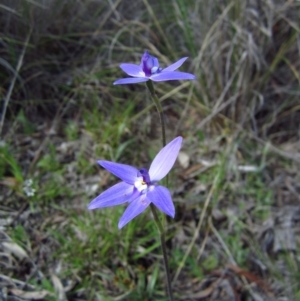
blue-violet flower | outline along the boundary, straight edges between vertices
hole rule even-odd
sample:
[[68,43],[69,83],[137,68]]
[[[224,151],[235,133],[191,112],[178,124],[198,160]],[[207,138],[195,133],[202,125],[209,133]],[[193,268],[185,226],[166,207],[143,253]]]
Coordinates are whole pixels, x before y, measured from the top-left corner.
[[126,78],[117,80],[113,83],[114,85],[121,84],[130,84],[144,82],[150,80],[158,82],[162,81],[177,80],[194,80],[196,77],[192,74],[183,72],[175,71],[186,61],[187,57],[182,58],[176,62],[164,69],[159,66],[158,58],[151,56],[147,51],[143,54],[140,65],[133,64],[129,63],[124,63],[120,65],[121,69],[130,76],[133,76],[130,78]]
[[175,217],[175,210],[169,190],[166,187],[158,185],[158,181],[165,177],[174,165],[180,149],[182,141],[182,137],[177,137],[160,150],[154,159],[148,171],[146,168],[138,169],[128,165],[101,160],[97,163],[122,180],[122,181],[103,192],[98,196],[88,205],[88,209],[93,209],[113,206],[125,203],[129,203],[129,204],[119,221],[118,227],[120,229],[126,225],[131,220],[141,213],[152,203],[160,210],[171,217]]

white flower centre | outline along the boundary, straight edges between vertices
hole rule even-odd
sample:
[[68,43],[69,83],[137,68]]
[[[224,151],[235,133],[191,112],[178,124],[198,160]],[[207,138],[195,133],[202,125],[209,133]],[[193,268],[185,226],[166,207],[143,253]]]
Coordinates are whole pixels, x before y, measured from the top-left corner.
[[139,180],[141,179],[137,180],[134,184],[135,188],[140,192],[144,192],[142,191],[147,190],[148,186],[143,180],[144,179]]

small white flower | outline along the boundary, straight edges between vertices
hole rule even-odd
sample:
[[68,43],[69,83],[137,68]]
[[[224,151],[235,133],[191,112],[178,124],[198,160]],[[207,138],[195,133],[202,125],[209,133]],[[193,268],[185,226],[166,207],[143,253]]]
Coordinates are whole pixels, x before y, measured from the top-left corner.
[[32,187],[33,183],[33,180],[32,179],[28,179],[24,181],[23,186],[23,192],[24,192],[26,196],[31,197],[35,195],[36,189]]

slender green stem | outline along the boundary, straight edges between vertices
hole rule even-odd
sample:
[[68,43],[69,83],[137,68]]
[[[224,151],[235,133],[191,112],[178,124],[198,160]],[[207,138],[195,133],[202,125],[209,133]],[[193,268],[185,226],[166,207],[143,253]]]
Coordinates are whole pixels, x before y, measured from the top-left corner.
[[162,223],[161,222],[159,218],[158,214],[154,205],[152,204],[151,203],[150,207],[160,234],[161,245],[163,256],[165,269],[167,281],[167,290],[169,298],[169,301],[173,301],[174,300],[173,298],[171,284],[171,279],[170,275],[169,268],[167,253],[166,247],[165,234]]
[[[151,80],[150,80],[146,82],[146,85],[150,93],[152,99],[157,109],[159,116],[161,125],[162,133],[162,141],[163,147],[166,146],[166,141],[165,124],[165,120],[162,107],[160,102],[155,92],[155,90]],[[168,174],[165,179],[165,184],[167,188],[168,186]]]
[[152,99],[155,104],[156,107],[159,115],[162,131],[162,141],[164,147],[166,144],[165,124],[164,116],[162,107],[160,102],[155,92],[154,87],[151,80],[150,80],[146,82],[146,85],[150,93]]

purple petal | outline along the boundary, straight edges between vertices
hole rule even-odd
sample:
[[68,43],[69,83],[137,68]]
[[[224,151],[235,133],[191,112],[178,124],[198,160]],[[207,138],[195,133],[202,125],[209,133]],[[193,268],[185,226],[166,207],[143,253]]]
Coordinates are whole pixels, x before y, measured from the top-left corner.
[[99,160],[98,163],[101,166],[122,180],[127,183],[133,185],[138,178],[139,172],[136,168],[128,165],[117,163],[112,162],[103,160]]
[[157,58],[156,57],[152,57],[153,59],[153,67],[159,67],[159,62]]
[[123,78],[125,79],[120,79],[114,82],[113,85],[124,84],[132,84],[136,83],[145,82],[149,80],[149,78]]
[[130,76],[137,77],[145,77],[145,74],[142,69],[141,66],[135,64],[131,64],[126,63],[122,64],[121,63],[120,67],[122,70]]
[[182,137],[179,136],[173,140],[162,149],[160,151],[156,156],[153,161],[150,167],[149,172],[151,182],[156,182],[160,180],[164,177],[166,176],[173,166],[175,162],[179,152],[181,145],[182,141]]
[[166,214],[174,218],[175,214],[175,209],[170,193],[168,189],[162,186],[155,186],[154,189],[147,193],[147,199],[148,199],[160,210]]
[[157,82],[163,81],[176,80],[195,80],[196,78],[193,74],[176,71],[166,72],[161,71],[163,72],[150,76],[150,79]]
[[134,188],[134,186],[126,183],[125,182],[121,182],[111,187],[105,191],[103,192],[98,196],[88,205],[88,209],[93,209],[107,207],[118,205],[126,202],[130,201],[133,194]]
[[146,197],[146,194],[144,194],[132,201],[126,209],[119,221],[118,228],[120,229],[123,227],[134,218],[145,210],[150,204],[150,199],[149,201]]
[[161,71],[163,72],[167,72],[174,71],[180,67],[186,60],[189,57],[186,57],[182,58],[176,62],[172,64],[166,68]]
[[140,66],[142,69],[143,65],[143,62],[147,59],[149,55],[148,51],[145,51],[143,54],[143,55],[141,59]]

